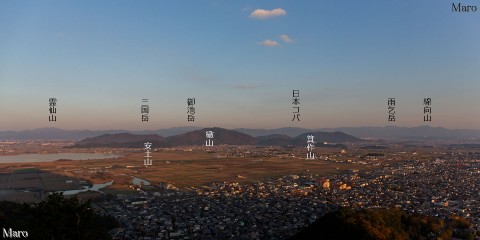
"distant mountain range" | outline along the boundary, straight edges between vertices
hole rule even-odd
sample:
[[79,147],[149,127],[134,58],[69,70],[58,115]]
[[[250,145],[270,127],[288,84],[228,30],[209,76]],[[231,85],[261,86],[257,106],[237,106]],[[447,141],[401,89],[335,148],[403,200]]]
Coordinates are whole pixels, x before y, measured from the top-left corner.
[[[257,129],[239,128],[231,130],[241,133],[246,134],[252,137],[262,137],[262,141],[275,141],[279,143],[287,141],[291,141],[287,137],[294,138],[302,134],[310,132],[342,132],[360,138],[393,139],[453,139],[480,138],[480,130],[453,129],[455,130],[438,127],[423,126],[415,127],[405,127],[388,126],[384,127],[351,127],[314,129],[296,128]],[[88,130],[63,130],[56,128],[41,128],[32,130],[20,131],[4,131],[0,132],[0,140],[73,140],[77,141],[82,139],[94,137],[101,135],[108,134],[126,133],[135,134],[155,134],[167,138],[167,137],[179,135],[202,129],[201,127],[177,127],[165,129],[138,131],[114,130],[100,130],[96,131]]]
[[320,130],[328,132],[335,131],[340,131],[355,136],[362,138],[367,138],[400,139],[423,139],[427,138],[434,139],[455,139],[480,138],[480,130],[456,129],[448,129],[440,127],[421,126],[415,127],[407,127],[388,126],[384,127],[353,127],[331,128],[324,128]]
[[[128,147],[137,148],[142,147],[145,142],[151,142],[156,147],[169,147],[193,145],[204,145],[206,139],[205,135],[206,131],[214,131],[214,136],[213,141],[215,145],[223,144],[234,145],[258,145],[281,146],[291,145],[300,146],[305,146],[307,141],[307,135],[313,135],[317,146],[322,145],[328,147],[344,147],[343,143],[352,142],[359,142],[364,140],[339,132],[314,132],[301,134],[294,138],[284,135],[274,135],[255,137],[233,130],[224,129],[216,128],[206,128],[164,138],[164,137],[154,134],[143,135],[126,133],[112,134],[105,134],[97,137],[87,138],[76,143],[73,147]],[[324,144],[324,142],[329,142],[329,144]]]
[[234,130],[248,134],[255,137],[277,134],[281,134],[293,137],[309,132],[342,132],[360,138],[389,139],[408,139],[412,140],[429,138],[430,139],[453,139],[480,138],[480,130],[456,129],[450,129],[439,127],[422,126],[412,127],[384,126],[386,127],[351,127],[329,128],[308,129],[300,128],[293,128],[261,129],[255,129],[239,128]]
[[56,128],[40,128],[31,130],[19,131],[0,131],[0,140],[68,140],[72,140],[76,141],[87,138],[94,137],[105,134],[129,133],[132,134],[155,134],[166,137],[185,133],[191,131],[202,129],[201,127],[173,127],[175,128],[162,129],[151,131],[147,130],[141,131],[113,130],[63,130]]
[[[266,136],[278,134],[285,135],[291,137],[295,137],[303,133],[317,131],[313,129],[298,128],[294,127],[285,127],[287,128],[266,129],[254,129],[242,128],[232,129],[255,137],[264,136]],[[320,131],[320,128],[316,130]]]

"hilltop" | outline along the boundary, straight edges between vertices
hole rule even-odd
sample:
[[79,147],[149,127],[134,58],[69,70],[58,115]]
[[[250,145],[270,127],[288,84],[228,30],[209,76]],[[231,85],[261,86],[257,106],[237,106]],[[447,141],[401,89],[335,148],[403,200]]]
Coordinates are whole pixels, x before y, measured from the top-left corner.
[[138,148],[142,147],[144,142],[150,142],[156,147],[169,147],[195,145],[204,145],[206,139],[205,135],[206,131],[214,131],[214,136],[213,140],[215,145],[223,144],[232,145],[256,145],[285,146],[289,145],[298,146],[305,146],[307,139],[307,135],[313,135],[318,146],[324,142],[335,143],[327,146],[343,146],[338,144],[350,142],[359,142],[363,140],[341,132],[335,132],[331,133],[325,132],[314,132],[301,134],[294,138],[285,135],[277,134],[265,136],[255,137],[233,130],[226,129],[215,127],[192,131],[182,134],[167,137],[163,137],[155,134],[145,134],[147,135],[126,133],[108,134],[84,139],[76,143],[73,147],[125,147]]

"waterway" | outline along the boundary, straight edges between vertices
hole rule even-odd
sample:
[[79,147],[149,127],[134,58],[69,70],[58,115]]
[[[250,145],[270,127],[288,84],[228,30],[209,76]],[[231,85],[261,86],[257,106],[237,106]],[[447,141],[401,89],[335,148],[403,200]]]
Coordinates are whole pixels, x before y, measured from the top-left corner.
[[134,178],[131,183],[138,186],[145,185],[143,186],[150,185],[150,182],[146,180],[133,176],[132,177]]
[[94,191],[103,193],[100,189],[113,184],[113,179],[112,181],[100,184],[93,184],[92,187],[84,187],[84,189],[78,190],[71,190],[63,191],[63,195],[71,195],[76,194],[81,192]]

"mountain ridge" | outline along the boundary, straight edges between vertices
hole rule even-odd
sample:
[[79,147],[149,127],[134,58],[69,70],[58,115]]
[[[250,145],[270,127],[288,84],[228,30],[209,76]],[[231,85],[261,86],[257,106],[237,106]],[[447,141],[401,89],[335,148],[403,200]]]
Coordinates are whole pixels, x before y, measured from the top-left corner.
[[337,143],[357,142],[364,140],[339,132],[330,133],[318,132],[314,132],[302,134],[294,138],[284,135],[279,134],[257,137],[255,137],[233,130],[226,129],[215,127],[192,131],[178,135],[166,137],[166,138],[155,134],[145,135],[137,135],[128,133],[106,134],[96,137],[84,139],[76,143],[73,147],[128,147],[137,148],[143,146],[143,142],[152,142],[155,147],[171,147],[197,145],[203,145],[206,140],[206,131],[213,131],[214,134],[213,141],[215,145],[227,144],[230,145],[252,145],[285,146],[289,145],[300,146],[305,146],[307,139],[307,135],[313,135],[321,141],[326,141],[336,143],[337,145],[331,144],[326,147],[343,147]]
[[[480,130],[456,129],[449,129],[441,127],[420,126],[412,127],[383,126],[385,127],[348,127],[311,129],[290,127],[283,128],[267,129],[237,128],[231,129],[254,137],[273,135],[277,134],[284,135],[294,138],[301,134],[311,132],[321,131],[322,132],[332,132],[339,131],[360,138],[385,139],[414,139],[437,138],[447,139],[456,138],[480,138]],[[63,140],[78,141],[86,138],[98,136],[104,134],[128,133],[135,134],[156,134],[160,136],[167,137],[178,135],[197,130],[204,129],[201,127],[191,126],[185,127],[176,127],[163,129],[138,131],[120,130],[64,130],[56,128],[39,128],[30,130],[18,131],[0,131],[0,140],[4,141],[11,140]]]

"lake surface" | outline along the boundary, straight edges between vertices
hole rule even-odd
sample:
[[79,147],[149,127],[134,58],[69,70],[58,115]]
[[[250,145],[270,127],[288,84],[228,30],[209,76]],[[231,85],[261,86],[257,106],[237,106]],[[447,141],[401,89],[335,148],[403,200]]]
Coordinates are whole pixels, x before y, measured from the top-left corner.
[[114,158],[121,157],[121,155],[109,154],[84,153],[58,153],[56,154],[25,154],[10,156],[0,156],[0,163],[13,163],[36,162],[50,162],[62,159],[75,160],[82,160],[101,159]]

